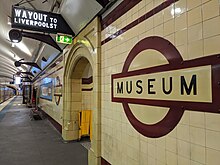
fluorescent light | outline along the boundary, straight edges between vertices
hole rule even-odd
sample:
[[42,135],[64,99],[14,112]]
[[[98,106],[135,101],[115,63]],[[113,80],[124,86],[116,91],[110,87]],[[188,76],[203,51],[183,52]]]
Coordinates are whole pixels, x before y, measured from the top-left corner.
[[21,84],[21,77],[17,77],[19,76],[15,77],[15,84]]
[[30,56],[31,56],[31,53],[27,46],[22,42],[18,43],[16,45],[17,49],[18,48],[25,53]]

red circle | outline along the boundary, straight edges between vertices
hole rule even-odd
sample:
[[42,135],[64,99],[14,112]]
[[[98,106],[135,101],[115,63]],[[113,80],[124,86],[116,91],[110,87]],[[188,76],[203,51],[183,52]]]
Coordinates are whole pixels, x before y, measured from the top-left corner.
[[[170,107],[169,111],[164,118],[160,121],[154,124],[146,124],[141,122],[135,117],[130,108],[128,104],[129,103],[125,101],[123,102],[122,102],[124,110],[129,121],[136,130],[143,135],[148,137],[155,138],[163,136],[167,134],[173,130],[180,120],[184,112],[184,109],[179,106],[179,107],[176,106]],[[161,37],[156,36],[152,36],[144,39],[140,41],[133,47],[128,56],[124,64],[123,68],[122,73],[127,73],[130,66],[133,60],[140,52],[148,49],[152,49],[158,51],[168,60],[169,64],[170,65],[174,65],[181,64],[183,60],[180,54],[173,44],[167,40]]]

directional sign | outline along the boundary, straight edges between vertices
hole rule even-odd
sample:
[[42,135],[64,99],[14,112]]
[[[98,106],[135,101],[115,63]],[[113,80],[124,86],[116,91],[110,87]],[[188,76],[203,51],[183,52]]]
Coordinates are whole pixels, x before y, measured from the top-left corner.
[[66,44],[72,44],[72,37],[68,36],[60,35],[56,35],[56,42]]
[[50,33],[60,33],[72,35],[74,36],[75,35],[74,33],[65,20],[62,16],[63,15],[59,14],[43,11],[38,10],[26,9],[22,7],[12,6],[12,16],[11,20],[12,24],[12,28],[17,28],[35,31]]
[[[180,120],[185,110],[216,113],[220,113],[220,94],[220,55],[216,54],[195,59],[184,61],[181,55],[172,43],[165,39],[157,36],[152,36],[139,41],[132,49],[128,55],[123,67],[122,72],[112,75],[112,101],[122,103],[126,116],[134,128],[140,133],[145,136],[154,138],[164,136],[173,130]],[[148,124],[144,123],[134,115],[135,110],[128,104],[143,105],[157,107],[164,107],[169,109],[168,113],[154,124]],[[167,61],[167,64],[134,70],[128,69],[133,65],[132,61],[142,52],[152,50],[160,53]]]

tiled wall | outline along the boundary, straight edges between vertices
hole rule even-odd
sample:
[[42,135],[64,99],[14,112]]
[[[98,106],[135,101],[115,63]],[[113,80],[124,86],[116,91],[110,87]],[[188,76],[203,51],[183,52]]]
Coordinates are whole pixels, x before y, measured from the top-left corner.
[[50,78],[53,84],[52,91],[52,101],[41,98],[39,98],[39,103],[37,106],[41,108],[44,111],[52,118],[58,123],[62,126],[63,124],[63,99],[61,96],[59,104],[57,106],[55,99],[54,92],[55,94],[55,80],[57,76],[59,76],[61,84],[63,84],[63,62],[61,62],[53,68],[46,72],[43,76],[39,78],[39,80],[34,83],[34,85],[36,88],[37,86],[40,94],[40,86],[45,83],[44,80],[46,78]]
[[[98,16],[85,28],[76,36],[72,45],[68,46],[68,50],[69,49],[65,55],[64,61],[64,71],[63,78],[64,76],[63,105],[63,113],[67,115],[63,118],[64,125],[69,125],[69,127],[64,128],[62,131],[62,136],[64,140],[77,140],[79,132],[78,117],[78,112],[83,109],[92,109],[92,132],[91,147],[88,153],[88,159],[89,165],[95,165],[99,164],[101,160],[100,155],[101,157],[101,115],[100,94],[101,96],[100,87],[100,82],[101,80],[100,75],[101,71],[100,54],[101,53],[100,49],[100,24]],[[92,77],[92,83],[88,84],[82,84],[82,78],[87,78]],[[91,91],[84,91],[81,89],[92,89]]]
[[[219,0],[179,0],[163,10],[119,35],[114,37],[102,45],[101,50],[101,71],[102,75],[101,82],[101,107],[102,113],[101,118],[102,128],[101,133],[102,141],[101,145],[102,157],[110,163],[114,165],[152,165],[156,164],[163,165],[167,164],[170,165],[217,165],[220,161],[220,115],[216,114],[190,111],[185,111],[181,120],[175,129],[167,135],[160,138],[147,138],[137,132],[130,124],[125,114],[121,103],[115,103],[111,101],[111,75],[121,72],[126,58],[128,54],[137,42],[144,38],[151,36],[160,36],[170,41],[177,48],[184,60],[188,60],[220,53],[220,4]],[[165,1],[162,0],[143,0],[101,32],[101,40],[103,41],[107,38],[159,5]]]

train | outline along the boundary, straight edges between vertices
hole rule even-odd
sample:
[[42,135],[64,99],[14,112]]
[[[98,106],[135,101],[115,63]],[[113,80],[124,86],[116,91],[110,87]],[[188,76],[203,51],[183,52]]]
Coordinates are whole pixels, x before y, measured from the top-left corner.
[[8,85],[4,85],[0,84],[0,103],[1,103],[9,99],[15,95],[16,95],[16,93],[15,89],[12,88],[7,86]]

